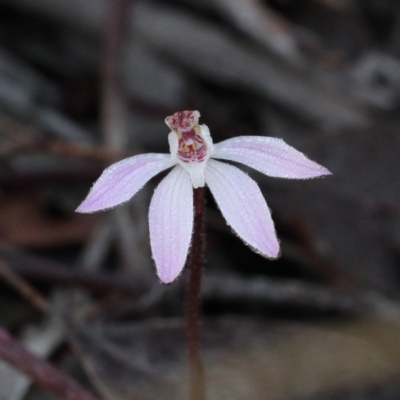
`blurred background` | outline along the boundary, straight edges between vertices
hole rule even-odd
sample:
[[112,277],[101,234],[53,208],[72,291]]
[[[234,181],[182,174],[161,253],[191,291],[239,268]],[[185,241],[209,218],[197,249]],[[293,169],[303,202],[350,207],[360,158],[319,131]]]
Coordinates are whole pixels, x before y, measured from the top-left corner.
[[[147,216],[151,196],[162,175],[152,180],[129,204],[111,211],[90,215],[73,213],[103,169],[112,162],[142,152],[168,152],[166,117],[179,110],[200,110],[202,123],[208,125],[215,143],[237,135],[261,135],[279,137],[334,173],[321,180],[297,181],[273,179],[248,171],[257,180],[271,209],[282,247],[281,259],[271,262],[250,251],[230,230],[207,192],[207,247],[203,286],[203,347],[208,399],[254,400],[259,399],[398,399],[400,395],[400,204],[400,101],[400,1],[384,0],[0,0],[0,324],[31,353],[41,356],[102,399],[186,399],[186,361],[181,321],[184,314],[185,273],[169,287],[159,283],[150,253]],[[55,399],[7,364],[0,361],[0,400]],[[40,295],[46,298],[51,307],[40,307]],[[4,343],[0,343],[0,360],[4,357]]]

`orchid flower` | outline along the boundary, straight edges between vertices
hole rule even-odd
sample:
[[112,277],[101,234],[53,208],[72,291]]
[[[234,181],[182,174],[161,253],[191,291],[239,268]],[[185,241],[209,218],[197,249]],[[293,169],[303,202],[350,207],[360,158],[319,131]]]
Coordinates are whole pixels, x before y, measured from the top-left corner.
[[279,139],[259,136],[242,136],[229,139],[214,145],[207,126],[198,124],[200,115],[199,111],[182,111],[166,118],[165,122],[171,130],[168,137],[170,154],[159,154],[151,153],[130,157],[116,163],[107,168],[93,186],[87,197],[76,211],[82,213],[89,213],[112,208],[127,201],[139,191],[152,177],[169,168],[174,167],[157,187],[151,201],[149,212],[150,241],[158,275],[163,282],[168,284],[175,280],[183,269],[190,246],[194,220],[193,189],[208,185],[220,210],[233,231],[254,251],[267,258],[274,259],[279,256],[280,249],[270,211],[257,184],[248,175],[232,165],[217,160],[226,160],[244,164],[268,176],[291,179],[308,179],[331,174],[327,169],[310,160],[303,154]]

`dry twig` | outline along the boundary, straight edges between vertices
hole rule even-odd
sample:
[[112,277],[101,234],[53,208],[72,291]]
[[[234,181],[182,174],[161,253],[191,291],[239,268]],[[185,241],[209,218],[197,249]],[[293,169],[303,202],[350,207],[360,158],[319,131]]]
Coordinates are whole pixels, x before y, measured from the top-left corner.
[[50,364],[46,361],[28,352],[22,344],[12,338],[8,332],[4,329],[0,328],[0,358],[8,363],[28,376],[40,387],[44,390],[50,392],[60,399],[65,400],[96,400],[96,398],[82,387],[74,380],[61,371]]
[[24,298],[26,299],[33,305],[40,310],[46,312],[50,310],[51,306],[47,299],[35,289],[28,283],[22,279],[4,263],[0,261],[0,276],[11,286]]

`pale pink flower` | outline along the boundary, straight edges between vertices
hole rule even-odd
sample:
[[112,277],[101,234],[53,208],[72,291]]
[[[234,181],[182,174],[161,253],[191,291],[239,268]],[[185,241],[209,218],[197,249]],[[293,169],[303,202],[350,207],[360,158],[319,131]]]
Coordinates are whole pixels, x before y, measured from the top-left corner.
[[286,144],[282,139],[257,136],[244,136],[232,138],[214,145],[207,126],[198,124],[200,113],[196,111],[183,111],[166,118],[166,123],[172,131],[168,137],[170,154],[156,154],[152,153],[134,156],[115,163],[105,170],[95,183],[87,197],[78,208],[76,212],[87,213],[109,209],[127,201],[141,189],[146,182],[162,171],[174,167],[157,187],[151,201],[149,213],[150,238],[152,251],[158,274],[162,282],[169,283],[176,279],[183,269],[190,246],[194,220],[193,189],[207,185],[227,222],[236,234],[255,251],[265,257],[272,259],[279,257],[279,244],[269,209],[257,184],[245,173],[234,166],[216,160],[226,160],[241,163],[269,176],[290,179],[308,179],[331,174],[327,169],[308,159],[305,155]]

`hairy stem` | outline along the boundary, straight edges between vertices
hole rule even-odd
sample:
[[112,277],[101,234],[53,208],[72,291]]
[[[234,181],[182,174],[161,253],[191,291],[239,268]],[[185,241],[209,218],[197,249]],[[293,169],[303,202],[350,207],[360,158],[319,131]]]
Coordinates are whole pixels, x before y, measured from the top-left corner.
[[205,187],[194,189],[194,204],[195,208],[194,229],[191,252],[188,265],[189,273],[187,289],[187,310],[186,319],[187,341],[189,368],[189,400],[205,400],[205,387],[204,370],[200,353],[200,323],[201,301],[200,297],[201,285],[201,276],[204,263],[205,238],[204,237],[204,195]]

